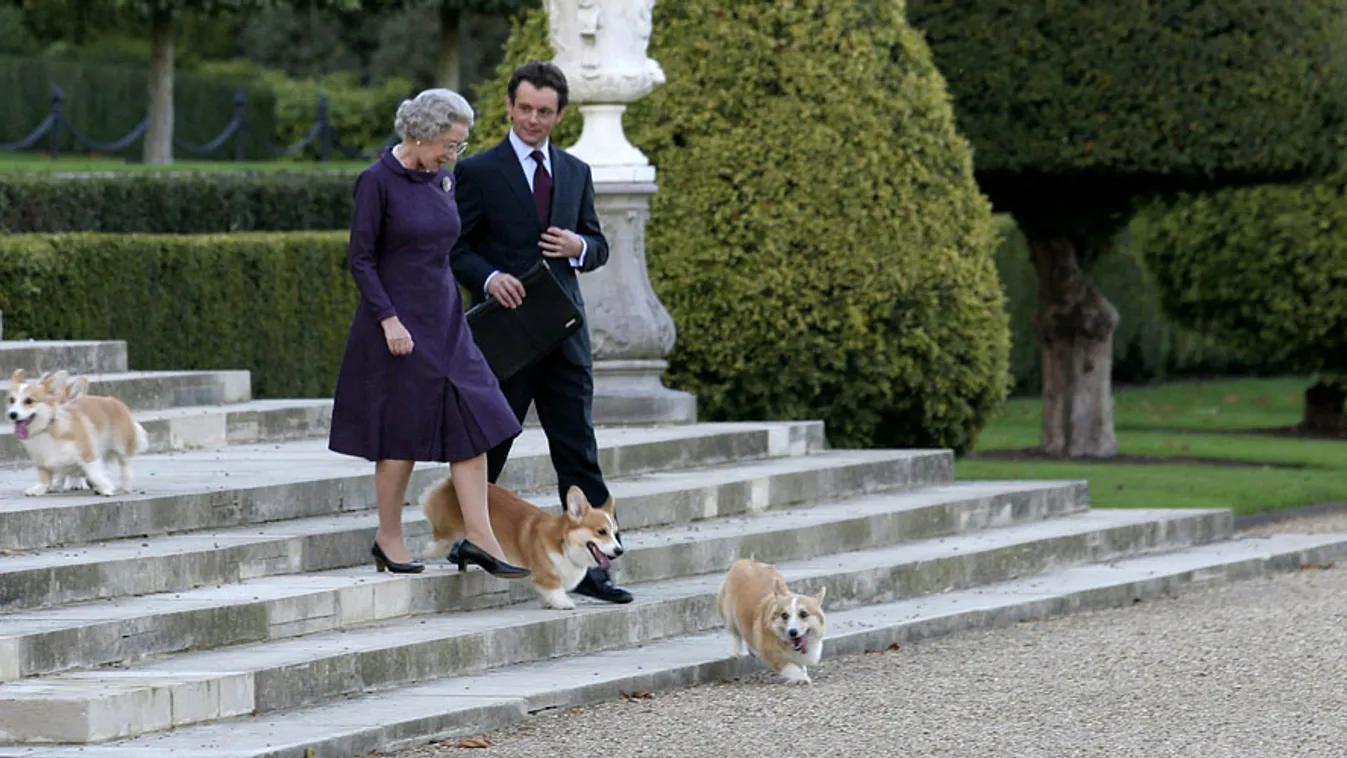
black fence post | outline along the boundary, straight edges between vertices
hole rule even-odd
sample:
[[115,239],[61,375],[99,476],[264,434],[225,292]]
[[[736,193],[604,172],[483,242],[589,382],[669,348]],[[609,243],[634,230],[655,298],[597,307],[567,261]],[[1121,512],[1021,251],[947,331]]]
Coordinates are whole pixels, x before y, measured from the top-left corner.
[[61,128],[63,124],[63,102],[64,96],[63,91],[59,85],[53,84],[52,107],[51,111],[53,118],[49,140],[51,156],[52,160],[56,160],[60,151]]
[[329,105],[327,96],[323,94],[319,96],[318,109],[319,133],[319,151],[320,161],[325,162],[329,160],[331,147],[331,129],[329,119]]
[[248,127],[246,115],[247,95],[241,87],[236,94],[234,102],[234,118],[237,125],[234,139],[235,149],[235,160],[240,162],[246,160],[246,140]]

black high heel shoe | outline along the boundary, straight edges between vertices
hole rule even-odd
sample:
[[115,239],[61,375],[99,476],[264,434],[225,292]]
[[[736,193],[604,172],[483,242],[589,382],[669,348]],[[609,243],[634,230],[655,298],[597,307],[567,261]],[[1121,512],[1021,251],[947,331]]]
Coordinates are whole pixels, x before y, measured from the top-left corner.
[[410,574],[423,572],[426,566],[416,561],[405,563],[398,563],[390,560],[376,541],[371,548],[371,553],[375,559],[376,569],[379,572],[389,571],[393,573],[403,573]]
[[460,572],[466,571],[466,565],[469,561],[479,566],[489,573],[500,578],[513,579],[528,577],[531,573],[529,569],[512,565],[506,562],[498,560],[482,549],[465,539],[458,545],[457,556],[458,568]]

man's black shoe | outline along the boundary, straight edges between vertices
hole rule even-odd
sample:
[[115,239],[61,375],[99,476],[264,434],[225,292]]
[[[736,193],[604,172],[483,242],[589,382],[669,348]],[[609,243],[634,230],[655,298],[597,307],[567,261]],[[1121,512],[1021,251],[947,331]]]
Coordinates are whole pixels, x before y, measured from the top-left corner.
[[619,604],[624,604],[632,602],[633,596],[630,592],[614,585],[607,571],[596,566],[589,569],[584,579],[574,588],[573,592],[596,599]]

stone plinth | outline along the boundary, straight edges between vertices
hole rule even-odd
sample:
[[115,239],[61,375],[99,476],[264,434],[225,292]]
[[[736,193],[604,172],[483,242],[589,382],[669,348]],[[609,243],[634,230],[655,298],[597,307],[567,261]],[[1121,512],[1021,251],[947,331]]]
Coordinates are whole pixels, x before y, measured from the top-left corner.
[[676,339],[676,329],[672,318],[654,292],[649,279],[646,259],[645,228],[649,213],[649,199],[658,189],[653,183],[618,183],[595,181],[596,208],[609,244],[609,260],[603,268],[579,276],[586,307],[594,357],[595,402],[593,411],[595,424],[691,423],[696,421],[696,397],[690,393],[668,389],[661,380]]

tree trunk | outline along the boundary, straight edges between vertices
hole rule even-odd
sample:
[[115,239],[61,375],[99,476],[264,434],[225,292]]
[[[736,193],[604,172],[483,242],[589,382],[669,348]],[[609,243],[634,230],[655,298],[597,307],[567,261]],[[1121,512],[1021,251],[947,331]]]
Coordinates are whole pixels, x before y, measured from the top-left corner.
[[148,91],[150,121],[143,143],[143,161],[147,164],[168,164],[173,162],[174,106],[174,36],[172,12],[156,8],[151,15],[152,61]]
[[1304,431],[1323,433],[1347,433],[1347,390],[1336,384],[1320,380],[1305,391],[1303,415],[1301,426]]
[[462,15],[458,9],[449,3],[443,1],[439,7],[439,17],[440,39],[437,68],[437,86],[447,88],[461,93],[461,41],[460,30]]
[[1113,335],[1120,319],[1117,310],[1092,284],[1078,265],[1075,242],[1065,234],[1030,236],[1030,248],[1039,280],[1039,310],[1034,324],[1042,352],[1042,449],[1050,455],[1069,456],[1111,457],[1117,454],[1111,387]]

